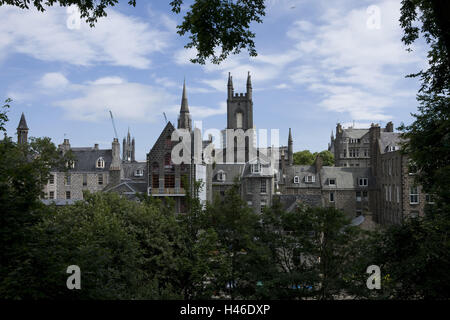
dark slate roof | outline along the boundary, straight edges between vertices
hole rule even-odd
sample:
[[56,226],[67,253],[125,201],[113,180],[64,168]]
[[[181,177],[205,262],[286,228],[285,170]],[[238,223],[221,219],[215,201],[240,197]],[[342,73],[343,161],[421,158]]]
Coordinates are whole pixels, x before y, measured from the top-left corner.
[[[228,184],[233,184],[236,177],[241,177],[245,164],[217,164],[216,165],[213,171],[213,175],[212,179],[213,183]],[[220,170],[221,171],[225,172],[226,177],[226,181],[222,182],[223,181],[217,181],[217,174]]]
[[[316,173],[315,166],[303,165],[294,165],[292,166],[287,166],[285,171],[286,171],[284,178],[286,187],[309,188],[320,188],[319,175]],[[306,183],[304,179],[305,176],[311,176],[309,175],[315,176],[315,182],[311,183]],[[294,183],[294,179],[295,175],[299,177],[299,183]]]
[[[108,171],[110,167],[112,160],[112,149],[105,149],[83,148],[71,148],[72,153],[74,154],[75,160],[75,168],[69,170],[72,172],[97,172]],[[105,160],[105,164],[104,169],[96,168],[96,161],[101,157]]]
[[380,135],[380,139],[378,140],[380,153],[384,153],[388,152],[387,147],[392,146],[400,147],[401,142],[403,142],[403,138],[402,140],[400,136],[401,135],[400,133],[390,132],[381,132]]
[[[129,163],[122,163],[123,178],[125,179],[140,180],[146,180],[147,163],[145,162],[133,162]],[[144,171],[144,175],[140,177],[137,177],[134,175],[136,170],[137,170],[140,169]]]
[[22,113],[19,124],[17,128],[18,129],[27,130],[29,129],[26,122],[25,118],[24,113]]
[[[354,167],[340,167],[324,166],[321,170],[322,187],[327,190],[338,189],[353,189],[358,188],[358,178],[369,178],[369,184],[371,183],[370,174],[370,168]],[[329,179],[336,179],[336,186],[329,186]]]
[[343,137],[358,139],[360,139],[365,135],[369,133],[369,129],[351,128],[346,128],[348,129],[343,129]]

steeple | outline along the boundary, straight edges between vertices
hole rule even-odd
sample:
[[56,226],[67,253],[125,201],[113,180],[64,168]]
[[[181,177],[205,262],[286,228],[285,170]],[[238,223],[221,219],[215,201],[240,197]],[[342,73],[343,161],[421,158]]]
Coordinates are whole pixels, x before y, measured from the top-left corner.
[[233,84],[232,79],[231,73],[229,71],[228,83],[227,88],[228,86],[228,99],[231,100],[233,96],[234,92]]
[[19,124],[17,128],[18,141],[18,144],[22,144],[27,142],[28,138],[28,131],[29,129],[26,122],[25,118],[24,113],[22,113]]
[[252,98],[252,87],[251,80],[250,71],[248,71],[247,84],[247,96],[250,101]]
[[192,121],[190,115],[188,106],[188,102],[186,90],[186,85],[184,80],[183,87],[183,89],[181,103],[180,114],[178,120],[178,129],[188,129],[190,132],[192,128]]
[[289,128],[288,145],[288,165],[293,165],[293,141],[291,132],[291,128]]

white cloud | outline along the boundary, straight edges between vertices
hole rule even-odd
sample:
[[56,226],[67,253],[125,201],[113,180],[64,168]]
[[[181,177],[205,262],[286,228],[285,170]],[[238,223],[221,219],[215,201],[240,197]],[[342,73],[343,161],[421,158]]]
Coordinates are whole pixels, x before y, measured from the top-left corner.
[[56,72],[52,73],[46,73],[39,81],[39,85],[47,89],[60,89],[66,87],[69,83],[69,82],[66,77],[63,74]]
[[386,120],[392,117],[386,110],[395,103],[396,99],[400,97],[397,93],[404,79],[404,75],[408,74],[410,70],[416,70],[421,60],[416,55],[412,55],[405,51],[401,41],[402,33],[398,22],[400,4],[395,1],[386,0],[377,3],[381,13],[380,29],[367,28],[368,15],[366,6],[351,10],[324,7],[320,21],[313,24],[303,20],[296,21],[286,35],[296,40],[295,46],[300,52],[302,59],[299,66],[291,69],[290,78],[293,83],[305,86],[320,96],[322,100],[319,105],[328,110],[349,114],[352,120]]
[[108,17],[99,19],[95,27],[91,28],[82,21],[79,29],[68,29],[67,22],[69,15],[64,8],[55,7],[49,8],[43,14],[33,9],[25,10],[3,5],[0,9],[0,32],[2,36],[0,43],[0,57],[16,53],[22,53],[44,61],[56,61],[78,65],[87,66],[95,64],[105,64],[138,68],[147,68],[151,65],[150,54],[162,51],[169,46],[170,32],[157,29],[140,19],[126,16],[113,10],[108,10]]

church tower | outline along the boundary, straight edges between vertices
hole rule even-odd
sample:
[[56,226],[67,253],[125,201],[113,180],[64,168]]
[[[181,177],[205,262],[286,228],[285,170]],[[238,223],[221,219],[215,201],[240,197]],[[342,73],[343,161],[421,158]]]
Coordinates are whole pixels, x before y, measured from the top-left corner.
[[23,144],[27,143],[28,137],[28,133],[29,127],[28,129],[27,124],[25,118],[24,113],[22,113],[19,124],[17,128],[18,141],[16,142],[19,144]]
[[229,72],[228,85],[227,112],[227,129],[242,129],[245,131],[253,128],[253,113],[252,90],[251,77],[249,71],[247,79],[247,93],[234,93],[233,83],[231,74]]
[[291,166],[293,165],[293,141],[291,132],[291,128],[289,128],[288,145],[288,165]]
[[178,120],[178,129],[186,129],[190,131],[192,130],[192,122],[191,117],[189,112],[187,95],[186,92],[186,87],[185,82],[184,80],[183,86],[183,90],[181,103],[180,114]]
[[129,129],[126,140],[124,137],[123,142],[122,161],[125,162],[135,162],[135,141],[134,136],[132,140],[131,141],[131,137]]

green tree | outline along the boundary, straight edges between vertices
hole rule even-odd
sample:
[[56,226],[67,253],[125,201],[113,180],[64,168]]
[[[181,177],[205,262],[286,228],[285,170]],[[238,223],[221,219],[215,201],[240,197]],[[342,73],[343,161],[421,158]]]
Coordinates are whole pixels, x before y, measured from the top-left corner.
[[325,166],[334,166],[334,154],[327,150],[325,150],[318,153],[314,153],[314,159],[316,159],[318,155],[319,156],[322,158],[324,167]]
[[[177,26],[177,33],[182,36],[188,33],[190,41],[186,44],[185,48],[194,48],[198,51],[196,58],[190,60],[194,63],[204,64],[208,59],[217,64],[224,60],[230,53],[237,54],[243,49],[248,49],[250,56],[257,56],[254,40],[255,34],[249,29],[252,22],[262,23],[262,18],[265,14],[264,0],[239,0],[235,1],[223,0],[195,0],[183,17],[182,23]],[[46,6],[59,5],[65,7],[73,5],[77,6],[80,11],[80,17],[85,19],[92,28],[99,18],[107,16],[107,8],[118,4],[120,0],[102,0],[98,1],[86,0],[33,0],[0,0],[0,5],[10,5],[25,9],[33,6],[40,11],[44,12]],[[171,9],[175,14],[180,14],[183,0],[174,0],[170,2]],[[136,0],[129,0],[128,5],[136,6]]]
[[314,155],[308,150],[302,150],[304,151],[299,151],[294,153],[293,156],[293,163],[296,165],[312,165],[314,161]]

